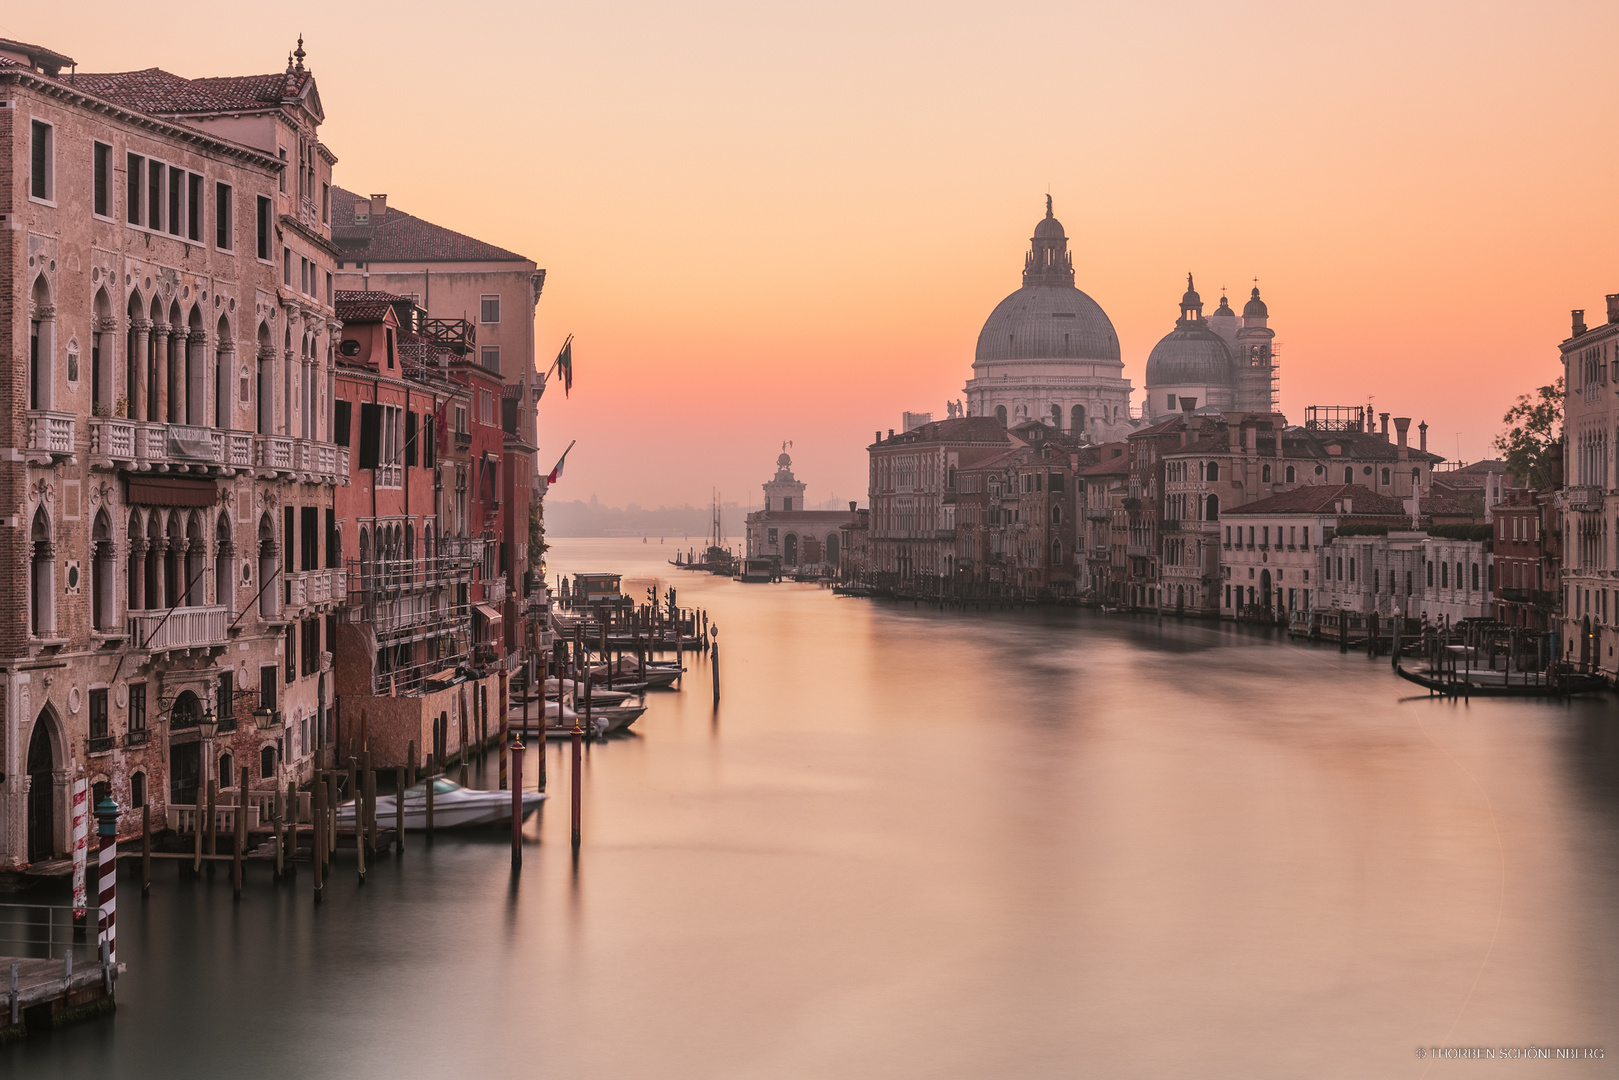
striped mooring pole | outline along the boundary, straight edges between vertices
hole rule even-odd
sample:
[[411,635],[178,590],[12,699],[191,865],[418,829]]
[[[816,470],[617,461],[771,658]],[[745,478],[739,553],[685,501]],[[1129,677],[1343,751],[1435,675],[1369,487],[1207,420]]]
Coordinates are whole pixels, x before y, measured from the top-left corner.
[[100,841],[98,882],[99,886],[97,952],[105,941],[107,963],[116,964],[116,904],[115,900],[116,882],[116,831],[119,808],[109,795],[95,807]]

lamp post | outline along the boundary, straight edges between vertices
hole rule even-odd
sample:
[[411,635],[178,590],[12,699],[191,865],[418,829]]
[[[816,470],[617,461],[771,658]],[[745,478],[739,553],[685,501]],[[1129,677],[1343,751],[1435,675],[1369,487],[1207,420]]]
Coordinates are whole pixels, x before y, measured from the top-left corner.
[[200,786],[205,789],[212,756],[212,744],[219,726],[219,721],[214,713],[212,703],[205,706],[202,716],[198,719],[198,728],[203,758],[200,779]]

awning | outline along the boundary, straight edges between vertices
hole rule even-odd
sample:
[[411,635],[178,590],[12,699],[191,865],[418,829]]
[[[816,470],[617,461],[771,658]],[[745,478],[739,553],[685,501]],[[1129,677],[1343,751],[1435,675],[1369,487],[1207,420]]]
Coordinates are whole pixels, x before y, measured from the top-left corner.
[[485,618],[491,625],[500,623],[502,620],[502,614],[496,609],[488,605],[483,604],[475,605],[475,610]]
[[127,481],[127,502],[135,504],[182,507],[212,506],[218,499],[218,486],[211,480],[170,477],[130,477]]

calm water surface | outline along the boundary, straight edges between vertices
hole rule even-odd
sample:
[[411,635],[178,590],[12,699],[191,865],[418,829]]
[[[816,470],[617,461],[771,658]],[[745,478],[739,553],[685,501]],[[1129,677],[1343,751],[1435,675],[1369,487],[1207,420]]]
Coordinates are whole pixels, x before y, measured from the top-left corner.
[[[121,1004],[115,1017],[0,1050],[0,1075],[102,1077],[1136,1077],[1619,1076],[1619,743],[1613,698],[1568,705],[1428,700],[1367,659],[1222,626],[1073,612],[949,614],[843,598],[809,585],[747,586],[667,567],[674,543],[564,539],[551,552],[555,571],[622,570],[637,596],[655,576],[722,625],[724,701],[711,709],[707,661],[693,659],[686,692],[654,694],[637,737],[590,749],[584,782],[585,843],[577,869],[569,856],[562,748],[548,751],[555,807],[530,826],[523,870],[514,878],[502,837],[411,839],[404,860],[382,859],[362,889],[340,870],[316,909],[306,868],[294,888],[274,888],[261,868],[237,905],[226,874],[196,883],[161,874],[145,904],[127,891],[120,906]],[[1604,1046],[1605,1061],[1419,1061],[1416,1046]]]

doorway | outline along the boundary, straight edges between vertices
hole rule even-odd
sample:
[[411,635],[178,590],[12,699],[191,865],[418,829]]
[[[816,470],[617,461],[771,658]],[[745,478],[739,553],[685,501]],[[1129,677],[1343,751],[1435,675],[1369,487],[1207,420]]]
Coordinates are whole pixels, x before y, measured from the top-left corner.
[[201,774],[201,744],[198,740],[182,743],[170,743],[170,804],[196,806]]
[[51,722],[48,712],[42,711],[35,723],[29,745],[27,766],[30,782],[27,806],[27,832],[28,860],[32,862],[52,858],[55,854],[55,759],[48,728]]

